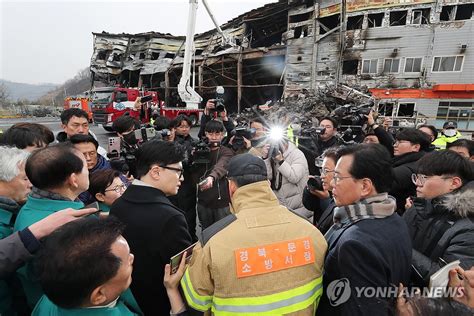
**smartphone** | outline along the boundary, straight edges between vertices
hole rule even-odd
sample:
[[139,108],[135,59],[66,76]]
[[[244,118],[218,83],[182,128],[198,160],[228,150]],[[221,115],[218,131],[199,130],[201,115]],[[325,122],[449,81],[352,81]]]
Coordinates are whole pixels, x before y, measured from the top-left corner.
[[186,252],[186,264],[187,262],[188,264],[192,257],[193,250],[197,243],[197,242],[191,245],[190,245],[190,246],[174,256],[170,259],[171,273],[171,274],[175,274],[179,267],[184,252]]
[[152,95],[147,95],[142,97],[141,97],[140,101],[142,102],[140,103],[144,103],[148,102],[152,100]]
[[118,157],[120,152],[121,142],[120,137],[109,137],[108,140],[108,145],[107,152],[115,157],[116,156]]
[[82,209],[92,208],[96,208],[95,209],[99,210],[99,205],[97,201],[92,203],[91,203],[83,207]]
[[89,214],[85,216],[95,216],[99,214],[100,212],[99,205],[97,201],[92,203],[91,203],[83,207],[82,209],[93,208],[97,209],[97,211]]

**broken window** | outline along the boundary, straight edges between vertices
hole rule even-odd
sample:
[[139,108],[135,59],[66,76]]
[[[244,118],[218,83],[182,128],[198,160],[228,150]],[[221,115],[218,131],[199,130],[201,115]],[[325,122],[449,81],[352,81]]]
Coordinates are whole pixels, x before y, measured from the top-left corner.
[[377,73],[377,67],[378,59],[370,59],[368,60],[363,60],[362,74],[373,74]]
[[347,30],[351,30],[362,29],[363,22],[364,16],[362,15],[358,15],[356,16],[349,16],[347,20]]
[[368,14],[368,26],[369,28],[380,27],[382,26],[383,19],[384,17],[384,13],[375,13],[373,14]]
[[465,56],[447,56],[443,57],[434,57],[434,59],[432,71],[435,72],[444,72],[461,71],[463,62],[463,57]]
[[320,35],[324,34],[340,25],[340,16],[341,15],[338,14],[334,15],[322,18],[319,19],[319,24],[320,28],[319,33]]
[[107,51],[99,51],[97,55],[96,60],[106,60],[107,56]]
[[421,57],[419,58],[406,58],[404,72],[417,72],[415,73],[421,72],[422,59],[424,59]]
[[392,116],[393,112],[394,104],[392,103],[381,103],[383,104],[379,104],[378,111],[380,115],[385,116]]
[[120,54],[114,53],[113,56],[113,61],[121,61],[122,54]]
[[429,24],[430,10],[429,8],[424,8],[426,9],[421,9],[413,10],[412,13],[412,17],[411,24],[418,25],[425,24]]
[[139,54],[139,59],[145,59],[145,53],[143,52]]
[[464,4],[462,5],[458,5],[457,8],[456,17],[455,15],[455,20],[466,20],[471,19],[473,11],[474,11],[474,4]]
[[440,21],[450,21],[454,20],[456,13],[456,6],[443,6],[442,10],[440,14]]
[[294,30],[294,38],[300,38],[307,37],[308,35],[308,26],[306,25],[304,26],[296,27]]
[[156,60],[158,59],[160,54],[158,53],[160,52],[152,52],[151,58],[152,60]]
[[400,59],[385,59],[384,64],[384,73],[398,73],[399,71],[399,67]]
[[397,116],[406,117],[412,117],[414,114],[415,107],[415,103],[399,103]]
[[395,26],[406,25],[407,11],[405,10],[401,11],[391,11],[390,14],[390,26]]
[[165,53],[167,54],[163,57],[166,58],[171,58],[171,59],[175,57],[175,54],[171,53]]
[[289,23],[296,23],[305,21],[310,19],[312,15],[312,12],[308,12],[308,13],[293,15],[292,14],[289,18]]
[[358,66],[359,60],[344,60],[343,63],[343,74],[352,75],[357,75]]

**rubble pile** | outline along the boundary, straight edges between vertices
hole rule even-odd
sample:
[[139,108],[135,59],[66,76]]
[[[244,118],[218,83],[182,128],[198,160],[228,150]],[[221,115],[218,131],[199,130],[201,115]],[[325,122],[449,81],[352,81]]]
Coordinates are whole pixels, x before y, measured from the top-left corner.
[[327,85],[318,87],[316,92],[305,91],[294,97],[290,97],[286,99],[262,106],[256,106],[244,110],[237,118],[237,120],[248,120],[257,117],[263,117],[267,122],[278,123],[284,125],[290,122],[299,122],[306,125],[313,125],[318,124],[320,119],[325,116],[332,115],[332,112],[337,108],[344,105],[351,104],[357,106],[366,104],[372,100],[371,96],[366,94],[367,88],[353,88],[343,85]]

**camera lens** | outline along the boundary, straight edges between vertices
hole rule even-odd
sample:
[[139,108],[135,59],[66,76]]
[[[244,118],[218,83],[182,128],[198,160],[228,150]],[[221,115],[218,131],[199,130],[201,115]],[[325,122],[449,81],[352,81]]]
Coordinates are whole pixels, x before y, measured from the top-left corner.
[[308,189],[313,190],[323,191],[323,187],[322,182],[319,176],[314,178],[309,178],[307,182],[307,185]]

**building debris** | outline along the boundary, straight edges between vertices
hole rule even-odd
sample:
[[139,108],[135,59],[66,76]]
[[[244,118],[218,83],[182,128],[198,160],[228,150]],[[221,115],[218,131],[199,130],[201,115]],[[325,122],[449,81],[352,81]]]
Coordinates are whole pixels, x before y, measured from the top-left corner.
[[[225,86],[228,110],[238,112],[255,104],[263,104],[270,100],[301,100],[301,95],[306,95],[306,103],[321,104],[320,89],[340,83],[352,87],[365,87],[375,97],[382,115],[414,117],[420,115],[429,118],[428,122],[440,127],[445,120],[456,120],[461,129],[473,129],[470,116],[474,117],[474,83],[472,76],[474,69],[474,43],[472,35],[474,0],[410,0],[374,1],[360,0],[347,1],[325,0],[281,0],[243,14],[221,26],[223,31],[235,38],[238,48],[221,47],[221,36],[214,30],[196,36],[195,73],[196,90],[206,99],[213,97],[217,85]],[[149,89],[159,91],[169,106],[180,105],[176,89],[181,71],[184,37],[151,32],[140,34],[120,34],[94,33],[94,51],[91,61],[91,70],[96,80],[133,86],[145,86]]]

